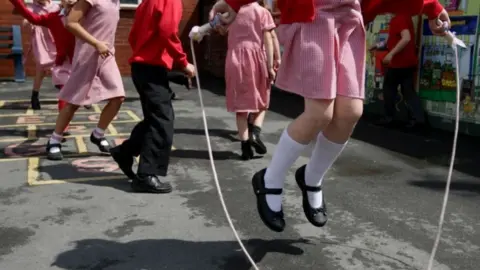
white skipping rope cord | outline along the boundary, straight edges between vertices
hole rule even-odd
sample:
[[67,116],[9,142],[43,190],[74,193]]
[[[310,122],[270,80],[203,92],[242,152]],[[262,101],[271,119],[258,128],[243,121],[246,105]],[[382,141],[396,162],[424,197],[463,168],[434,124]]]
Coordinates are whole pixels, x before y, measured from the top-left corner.
[[210,140],[205,109],[203,99],[199,76],[198,72],[198,68],[196,58],[193,39],[190,39],[190,44],[193,61],[195,67],[197,88],[199,97],[202,114],[203,121],[207,144],[209,157],[215,183],[219,198],[224,212],[235,237],[243,252],[255,270],[260,270],[245,247],[239,235],[238,234],[231,218],[223,196],[218,178],[214,161],[213,153]]
[[458,46],[454,41],[452,45],[455,57],[456,71],[456,111],[455,126],[453,142],[452,151],[451,155],[449,168],[446,185],[439,221],[438,229],[435,241],[433,246],[428,264],[427,270],[432,270],[433,268],[434,260],[441,238],[445,216],[448,200],[453,171],[455,160],[459,128],[460,112],[460,98],[461,86],[460,88],[459,59]]
[[[458,46],[454,41],[452,45],[455,54],[456,72],[456,83],[457,81],[456,89],[457,93],[456,104],[456,115],[454,135],[451,157],[447,180],[439,222],[436,238],[433,246],[428,265],[427,270],[432,270],[435,256],[440,242],[448,200],[456,153],[459,128],[460,108],[460,84]],[[209,157],[215,183],[219,198],[224,212],[234,235],[243,252],[255,270],[260,270],[245,247],[233,223],[224,199],[216,170],[210,138],[209,134],[207,121],[200,81],[194,46],[194,39],[190,38],[190,45],[196,76],[197,89],[199,97],[207,144]]]

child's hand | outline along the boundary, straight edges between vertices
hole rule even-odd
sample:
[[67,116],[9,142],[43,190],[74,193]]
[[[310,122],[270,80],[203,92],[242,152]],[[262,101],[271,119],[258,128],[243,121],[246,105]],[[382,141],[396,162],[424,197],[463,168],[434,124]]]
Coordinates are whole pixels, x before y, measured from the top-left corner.
[[30,26],[30,22],[29,24],[28,20],[24,19],[22,23],[23,25],[23,27],[27,27]]
[[109,48],[109,44],[106,42],[97,42],[95,45],[96,50],[99,52],[100,56],[104,59],[113,54],[110,50]]
[[281,64],[281,60],[279,59],[275,59],[273,64],[273,68],[275,71],[279,71],[278,70]]
[[271,82],[275,81],[276,76],[276,72],[274,68],[272,67],[273,68],[269,68],[268,73],[269,73],[269,77],[270,81],[273,81]]
[[183,70],[184,73],[190,78],[195,77],[196,73],[195,70],[195,66],[189,63],[188,63],[186,67]]

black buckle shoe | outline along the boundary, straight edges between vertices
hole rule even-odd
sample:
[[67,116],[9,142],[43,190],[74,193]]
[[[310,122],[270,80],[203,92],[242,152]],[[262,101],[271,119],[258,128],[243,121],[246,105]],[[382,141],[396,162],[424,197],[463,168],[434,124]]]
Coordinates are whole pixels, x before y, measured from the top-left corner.
[[148,193],[168,193],[172,192],[172,187],[169,183],[163,182],[162,183],[158,177],[150,175],[151,176],[144,176],[146,177],[138,176],[133,179],[133,180],[131,184],[132,189],[137,192]]
[[328,219],[326,205],[324,199],[321,207],[316,209],[311,207],[308,200],[308,196],[307,192],[319,192],[323,189],[321,187],[317,187],[307,186],[305,183],[305,174],[306,164],[297,170],[295,176],[297,184],[301,190],[303,198],[302,203],[304,212],[308,221],[313,225],[317,227],[322,227],[326,224]]
[[260,137],[261,130],[260,127],[257,127],[251,124],[249,124],[249,140],[251,144],[255,150],[256,153],[260,155],[265,155],[267,152],[267,148],[263,142]]
[[[50,144],[50,142],[48,142],[46,148],[47,155],[47,159],[52,160],[58,161],[63,159],[63,155],[61,151],[62,145],[60,144]],[[51,152],[52,147],[53,148],[58,148],[61,150],[58,152]]]
[[132,168],[134,161],[133,157],[129,155],[123,151],[122,150],[121,146],[117,146],[111,149],[110,148],[110,153],[115,162],[116,162],[123,173],[130,179],[134,180],[136,177],[135,173],[133,172]]
[[252,151],[252,146],[250,141],[242,141],[241,144],[241,149],[242,153],[241,155],[243,160],[249,160],[253,158],[254,156],[253,149]]
[[[101,138],[96,138],[92,133],[90,137],[90,141],[97,146],[102,153],[109,153],[111,148],[109,143],[108,142],[105,137]],[[107,142],[107,145],[102,145],[102,142],[105,142],[103,141]]]
[[276,232],[282,232],[285,227],[285,222],[284,217],[283,210],[276,212],[271,210],[266,200],[266,195],[281,195],[283,191],[282,189],[271,189],[265,188],[264,176],[267,169],[263,169],[255,174],[252,179],[252,186],[257,199],[257,209],[261,219],[266,226],[270,229]]
[[38,95],[32,95],[31,100],[31,108],[34,110],[41,110],[40,100],[39,99]]

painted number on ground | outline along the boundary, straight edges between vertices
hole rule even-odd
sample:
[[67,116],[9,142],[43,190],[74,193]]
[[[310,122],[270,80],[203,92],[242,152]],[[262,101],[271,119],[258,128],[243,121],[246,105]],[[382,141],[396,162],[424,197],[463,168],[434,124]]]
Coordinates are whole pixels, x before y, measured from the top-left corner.
[[72,165],[80,172],[113,172],[118,170],[119,169],[117,164],[110,158],[98,157],[90,157],[86,158],[78,159],[72,162]]

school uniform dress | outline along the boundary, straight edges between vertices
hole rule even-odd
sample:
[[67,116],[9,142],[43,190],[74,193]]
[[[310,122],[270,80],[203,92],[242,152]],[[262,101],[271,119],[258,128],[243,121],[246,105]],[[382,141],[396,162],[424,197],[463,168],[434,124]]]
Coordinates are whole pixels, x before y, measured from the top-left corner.
[[[125,96],[124,88],[120,72],[114,55],[103,59],[95,48],[86,42],[80,39],[76,39],[75,48],[70,77],[60,92],[58,98],[79,106],[94,104],[102,101]],[[98,40],[106,42],[111,46],[110,50],[114,53],[115,36],[119,19],[119,14],[120,4],[119,0],[85,0],[92,6],[81,22],[83,28]]]
[[257,112],[268,109],[270,101],[270,96],[271,84],[268,74],[267,60],[264,42],[264,32],[269,31],[275,28],[275,24],[269,11],[262,7],[257,3],[252,3],[242,7],[239,12],[234,22],[229,26],[228,43],[228,50],[226,58],[225,70],[226,92],[226,107],[229,112]]
[[[54,40],[48,28],[45,27],[32,25],[31,40],[31,50],[34,56],[37,69],[48,69],[52,67],[55,61],[56,55],[56,49]],[[42,15],[57,11],[61,8],[57,5],[59,4],[52,3],[46,6],[43,6],[36,3],[31,4],[27,7],[35,14]]]
[[[430,19],[435,18],[444,8],[435,0],[407,0],[401,1],[367,0],[284,0],[278,3],[281,15],[278,31],[279,42],[283,47],[282,63],[277,74],[276,86],[284,90],[312,99],[333,99],[338,95],[360,99],[364,99],[365,60],[366,54],[364,25],[372,20],[378,15],[384,13],[391,13],[411,16],[423,13],[427,14]],[[255,1],[249,0],[225,0],[235,11],[239,12],[241,6]]]

